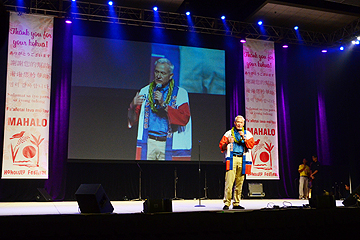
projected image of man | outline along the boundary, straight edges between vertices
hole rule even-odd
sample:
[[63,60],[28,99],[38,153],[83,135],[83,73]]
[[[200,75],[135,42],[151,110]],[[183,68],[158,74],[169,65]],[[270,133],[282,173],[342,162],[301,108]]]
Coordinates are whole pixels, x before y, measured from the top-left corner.
[[136,160],[190,160],[191,156],[191,120],[188,95],[187,91],[181,87],[175,86],[175,82],[173,78],[174,65],[166,58],[160,58],[155,62],[154,79],[151,83],[137,92],[128,110],[128,123],[129,129],[138,122],[138,129],[136,155]]

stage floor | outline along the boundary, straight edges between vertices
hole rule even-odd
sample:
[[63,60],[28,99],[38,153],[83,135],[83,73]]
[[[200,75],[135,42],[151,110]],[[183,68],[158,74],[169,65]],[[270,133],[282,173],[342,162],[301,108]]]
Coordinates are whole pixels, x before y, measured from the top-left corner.
[[[47,202],[0,202],[0,225],[4,231],[0,231],[0,240],[34,239],[39,240],[72,240],[85,239],[89,240],[150,239],[178,240],[189,239],[221,239],[226,238],[261,239],[282,239],[301,240],[305,238],[316,239],[349,239],[358,238],[357,228],[360,224],[360,208],[343,207],[342,201],[336,201],[337,208],[325,209],[316,209],[305,207],[309,202],[305,200],[287,199],[246,199],[241,201],[241,205],[245,207],[245,210],[232,210],[222,211],[223,203],[221,199],[208,200],[172,200],[172,213],[159,212],[148,214],[143,214],[143,201],[111,201],[115,211],[111,214],[96,214],[90,213],[80,214],[77,201]],[[199,208],[199,203],[204,206]]]
[[[58,215],[81,214],[77,201],[54,201],[52,202],[0,202],[0,216],[38,215]],[[279,208],[296,207],[302,207],[308,204],[308,200],[284,199],[243,199],[240,204],[246,209],[244,210],[232,210],[235,211],[247,211],[265,209],[267,208],[272,209],[276,204]],[[222,199],[214,199],[208,200],[172,200],[172,208],[173,212],[188,212],[211,211],[222,211],[223,203]],[[114,208],[113,214],[124,214],[141,213],[143,210],[143,201],[110,201]],[[338,200],[336,202],[337,207],[343,206],[342,201]]]

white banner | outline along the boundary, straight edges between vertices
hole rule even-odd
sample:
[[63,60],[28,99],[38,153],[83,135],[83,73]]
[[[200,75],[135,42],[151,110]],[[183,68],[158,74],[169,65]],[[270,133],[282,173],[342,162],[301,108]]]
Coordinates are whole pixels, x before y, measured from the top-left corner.
[[247,179],[279,179],[278,154],[277,110],[276,97],[275,55],[274,46],[274,42],[247,39],[243,46],[244,71],[245,87],[246,128],[254,135],[255,145],[252,151],[252,167],[251,174],[247,175]]
[[4,138],[2,169],[2,178],[21,179],[48,179],[48,174],[49,117],[50,103],[51,68],[53,35],[53,17],[25,14],[20,14],[12,12],[10,18],[7,75],[7,81],[5,115]]

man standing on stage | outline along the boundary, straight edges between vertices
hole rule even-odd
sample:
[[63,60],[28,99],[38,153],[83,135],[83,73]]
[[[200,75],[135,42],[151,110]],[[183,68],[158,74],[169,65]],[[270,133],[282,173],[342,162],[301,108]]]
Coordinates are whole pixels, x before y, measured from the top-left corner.
[[303,162],[303,164],[300,164],[298,169],[299,175],[300,173],[299,184],[299,199],[308,199],[308,187],[309,181],[310,169],[308,165],[307,167],[307,161],[304,157]]
[[239,205],[241,197],[243,182],[244,182],[245,174],[251,171],[246,171],[248,165],[250,167],[252,162],[250,149],[252,149],[255,143],[252,134],[244,129],[245,121],[244,116],[238,115],[235,119],[233,128],[225,133],[222,138],[219,144],[221,152],[225,152],[226,170],[225,180],[224,203],[225,204],[223,208],[224,210],[228,210],[231,204],[233,185],[235,180],[234,198],[233,205],[233,209],[243,209],[245,208]]
[[311,196],[312,198],[316,196],[321,194],[320,189],[320,164],[317,157],[316,155],[312,156],[312,162],[310,165],[310,169],[311,175],[310,173],[311,187]]
[[151,83],[137,92],[128,110],[128,126],[130,128],[139,121],[138,128],[136,155],[136,160],[190,160],[192,143],[191,132],[191,121],[189,105],[188,94],[186,90],[174,85],[173,74],[174,66],[167,58],[160,58],[155,62],[154,79]]

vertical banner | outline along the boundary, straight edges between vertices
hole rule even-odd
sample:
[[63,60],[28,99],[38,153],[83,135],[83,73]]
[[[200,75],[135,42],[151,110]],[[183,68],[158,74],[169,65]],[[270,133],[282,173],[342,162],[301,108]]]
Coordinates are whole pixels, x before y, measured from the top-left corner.
[[9,38],[8,49],[7,81],[5,115],[4,138],[2,169],[2,179],[48,179],[48,159],[49,125],[50,95],[51,73],[52,48],[53,40],[53,17],[25,14],[20,14],[12,12],[10,16]]
[[252,168],[251,173],[246,177],[249,179],[279,179],[278,156],[277,112],[276,95],[275,57],[274,42],[247,39],[243,46],[245,95],[246,121],[246,128],[254,135],[255,145],[252,151]]

